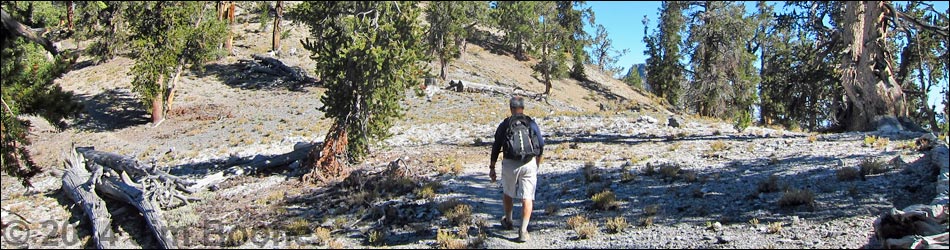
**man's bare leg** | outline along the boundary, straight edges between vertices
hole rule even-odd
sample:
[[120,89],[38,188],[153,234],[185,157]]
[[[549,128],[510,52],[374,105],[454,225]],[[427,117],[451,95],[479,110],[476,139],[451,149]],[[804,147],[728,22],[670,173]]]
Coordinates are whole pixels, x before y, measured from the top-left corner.
[[533,210],[533,200],[527,199],[523,199],[523,213],[522,217],[523,217],[521,228],[522,231],[527,231],[527,226],[530,220],[531,214]]

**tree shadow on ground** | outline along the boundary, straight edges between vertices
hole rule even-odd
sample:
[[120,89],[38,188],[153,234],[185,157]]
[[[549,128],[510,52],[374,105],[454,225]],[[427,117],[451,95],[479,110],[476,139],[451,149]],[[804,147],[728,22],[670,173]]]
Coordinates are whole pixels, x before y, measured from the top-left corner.
[[80,130],[100,132],[114,131],[130,127],[150,123],[150,117],[141,101],[127,89],[123,88],[115,88],[93,96],[87,95],[76,95],[78,102],[82,104],[84,108],[84,113],[79,116],[74,125]]
[[595,92],[599,96],[605,97],[609,100],[621,101],[622,102],[627,99],[614,93],[608,88],[604,84],[595,82],[590,80],[579,80],[579,85],[586,89]]

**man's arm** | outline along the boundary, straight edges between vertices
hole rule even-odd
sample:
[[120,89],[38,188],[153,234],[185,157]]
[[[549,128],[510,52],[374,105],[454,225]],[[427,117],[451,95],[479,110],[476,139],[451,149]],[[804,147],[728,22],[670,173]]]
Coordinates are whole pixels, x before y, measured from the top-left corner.
[[537,139],[539,143],[539,153],[537,157],[535,157],[536,159],[536,164],[540,165],[542,161],[545,141],[544,143],[544,140],[543,135],[541,132],[537,123],[532,120],[531,125],[530,123],[531,128],[535,133],[537,137]]
[[506,125],[507,119],[498,125],[494,136],[494,140],[490,154],[489,175],[493,183],[495,180],[495,168],[497,159],[500,152],[505,139],[502,131],[504,131],[507,129],[504,129]]

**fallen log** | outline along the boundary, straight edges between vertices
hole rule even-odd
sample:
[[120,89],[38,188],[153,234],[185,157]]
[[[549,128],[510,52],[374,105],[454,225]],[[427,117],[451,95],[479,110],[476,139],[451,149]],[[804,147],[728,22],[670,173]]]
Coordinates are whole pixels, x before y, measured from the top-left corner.
[[193,190],[200,190],[214,186],[228,179],[232,176],[257,173],[264,170],[275,167],[288,165],[298,161],[303,160],[316,144],[314,143],[306,143],[302,142],[294,145],[294,149],[288,153],[270,156],[265,156],[259,155],[247,160],[241,160],[222,165],[228,169],[219,173],[209,175],[199,180],[195,181],[195,184],[190,188]]
[[488,85],[469,82],[464,82],[460,80],[453,80],[443,89],[459,92],[484,93],[506,95],[519,95],[533,97],[534,99],[538,99],[543,95],[536,93],[530,92],[521,88],[514,87],[516,88]]
[[[176,248],[173,236],[165,223],[161,210],[146,199],[143,190],[138,187],[133,186],[128,179],[123,180],[116,172],[110,170],[102,175],[101,182],[96,186],[96,190],[111,198],[122,201],[137,208],[144,218],[161,246],[166,249]],[[87,162],[87,165],[93,166],[98,164],[94,162]]]
[[94,174],[87,171],[83,165],[84,160],[80,154],[73,152],[72,156],[67,156],[66,169],[62,178],[62,188],[65,192],[67,197],[69,198],[82,208],[84,213],[91,223],[92,229],[91,237],[97,248],[102,249],[107,249],[114,248],[114,243],[110,240],[103,241],[102,237],[112,237],[115,235],[111,228],[111,216],[106,207],[105,203],[94,191],[95,183],[99,177]]

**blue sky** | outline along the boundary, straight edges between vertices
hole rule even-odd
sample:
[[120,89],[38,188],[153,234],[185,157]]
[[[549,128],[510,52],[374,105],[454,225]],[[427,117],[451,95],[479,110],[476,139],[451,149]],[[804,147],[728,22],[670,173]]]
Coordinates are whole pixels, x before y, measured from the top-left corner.
[[[644,54],[645,46],[643,42],[644,30],[642,22],[645,15],[649,20],[651,34],[657,26],[659,9],[661,5],[661,1],[588,1],[587,4],[594,10],[595,22],[604,26],[613,42],[614,47],[618,50],[629,49],[628,53],[619,59],[618,64],[626,69],[636,63],[644,63],[647,58]],[[938,110],[942,110],[942,96],[939,92],[940,89],[948,89],[945,81],[935,92],[930,94],[931,103],[938,106]],[[928,1],[938,10],[942,11],[948,9],[948,2],[938,1]],[[597,30],[590,26],[585,28],[589,34],[595,35]],[[754,10],[756,2],[746,2],[749,10]],[[774,3],[781,4],[781,2]]]

